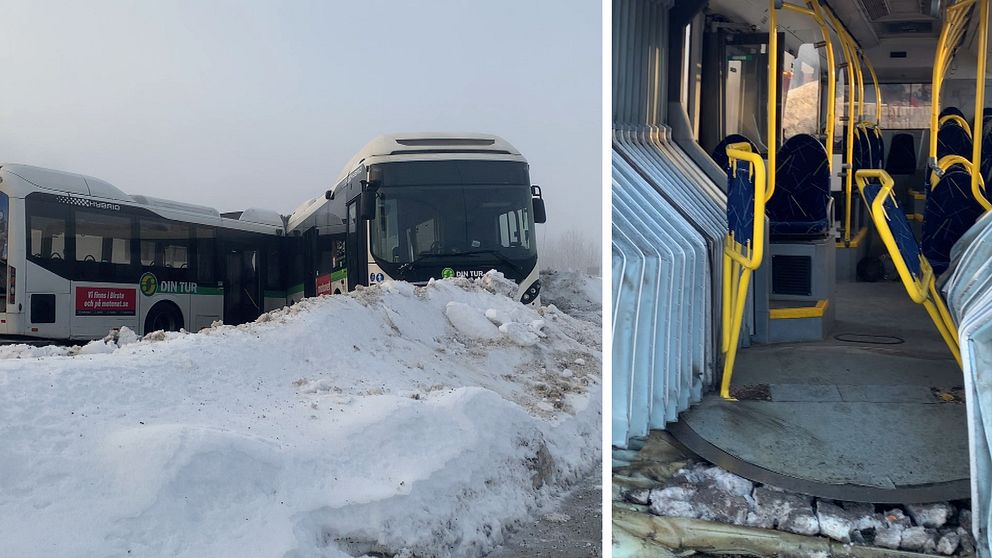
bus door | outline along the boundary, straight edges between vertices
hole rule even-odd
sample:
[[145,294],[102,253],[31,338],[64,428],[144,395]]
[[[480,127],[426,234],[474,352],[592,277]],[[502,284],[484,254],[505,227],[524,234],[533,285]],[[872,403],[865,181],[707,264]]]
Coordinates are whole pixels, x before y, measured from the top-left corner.
[[316,279],[319,274],[319,268],[316,254],[318,253],[317,246],[318,229],[314,227],[307,230],[303,233],[303,237],[304,279],[304,297],[312,297],[317,295]]
[[358,214],[360,196],[353,199],[347,206],[346,260],[347,266],[348,289],[352,290],[358,285],[368,285],[367,273],[368,265],[368,259],[366,243],[366,222],[359,219]]
[[260,297],[258,263],[258,251],[239,248],[233,248],[226,255],[226,270],[224,296],[224,323],[229,324],[238,324],[253,321],[262,313],[262,301]]

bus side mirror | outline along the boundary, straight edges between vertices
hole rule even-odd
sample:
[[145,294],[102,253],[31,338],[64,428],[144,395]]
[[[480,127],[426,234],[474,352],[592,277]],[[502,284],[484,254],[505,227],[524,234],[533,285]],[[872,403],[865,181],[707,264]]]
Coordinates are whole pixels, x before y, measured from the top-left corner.
[[537,185],[531,185],[534,216],[534,223],[545,223],[547,219],[546,209],[541,188]]
[[375,192],[370,190],[365,190],[360,194],[359,205],[359,217],[363,220],[372,220],[375,214]]

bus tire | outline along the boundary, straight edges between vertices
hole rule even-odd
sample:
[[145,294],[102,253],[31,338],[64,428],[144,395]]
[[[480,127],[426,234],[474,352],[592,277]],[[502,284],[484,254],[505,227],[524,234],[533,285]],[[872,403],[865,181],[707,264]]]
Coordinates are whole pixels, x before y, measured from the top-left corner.
[[182,313],[175,303],[168,301],[164,301],[156,304],[151,308],[146,316],[144,327],[144,334],[159,330],[170,331],[178,331],[184,327],[184,323]]

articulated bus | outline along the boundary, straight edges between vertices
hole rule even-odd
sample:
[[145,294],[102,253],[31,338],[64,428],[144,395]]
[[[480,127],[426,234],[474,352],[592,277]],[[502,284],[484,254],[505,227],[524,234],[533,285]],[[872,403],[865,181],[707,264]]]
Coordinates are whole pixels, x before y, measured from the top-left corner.
[[303,267],[308,271],[302,294],[306,296],[341,292],[391,279],[423,284],[432,278],[477,277],[494,268],[519,284],[518,297],[525,304],[538,300],[540,287],[535,223],[545,223],[545,208],[540,188],[530,184],[528,163],[522,155],[506,141],[493,135],[467,134],[410,133],[384,135],[372,140],[349,161],[333,187],[324,194],[303,204],[288,218],[288,232],[303,239],[302,253]]
[[663,430],[695,454],[755,481],[826,499],[895,504],[971,499],[979,555],[988,556],[992,505],[992,265],[992,205],[986,185],[992,178],[992,103],[987,103],[989,0],[866,1],[862,0],[613,0],[613,438],[615,447],[640,447],[651,430]]
[[137,195],[132,196],[97,178],[23,165],[6,164],[0,167],[0,254],[0,335],[59,339],[89,339],[103,337],[110,329],[126,326],[139,333],[160,330],[197,330],[218,321],[240,324],[287,303],[285,254],[291,252],[291,240],[285,236],[282,218],[275,212],[255,208],[224,216],[211,208]]
[[352,159],[331,191],[304,204],[289,217],[263,208],[221,213],[212,208],[126,193],[104,181],[92,177],[15,164],[0,165],[0,266],[0,336],[51,339],[90,339],[102,337],[111,329],[126,326],[141,334],[157,330],[198,330],[215,322],[238,324],[254,320],[262,313],[311,296],[340,293],[390,278],[422,284],[432,278],[477,277],[494,268],[519,284],[518,298],[525,303],[537,302],[540,290],[535,223],[545,222],[545,209],[539,186],[530,186],[527,160],[499,137],[474,134],[402,134],[377,138]]

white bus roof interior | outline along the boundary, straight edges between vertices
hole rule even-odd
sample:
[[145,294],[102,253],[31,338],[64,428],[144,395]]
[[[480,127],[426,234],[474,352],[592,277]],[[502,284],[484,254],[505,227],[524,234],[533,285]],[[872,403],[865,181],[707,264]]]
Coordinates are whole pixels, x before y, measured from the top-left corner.
[[[929,83],[932,78],[934,54],[943,21],[937,7],[937,0],[827,0],[826,4],[831,8],[871,61],[881,83]],[[707,12],[720,14],[740,23],[752,26],[758,32],[766,32],[768,19],[768,2],[764,0],[710,0]],[[778,13],[779,30],[784,34],[785,49],[795,54],[802,44],[822,42],[820,30],[812,19],[804,15],[781,9]],[[977,18],[973,18],[968,31],[964,35],[964,42],[952,61],[948,74],[949,79],[974,79],[977,56],[977,34],[974,29]],[[839,65],[844,59],[834,35],[835,53]],[[873,92],[869,90],[865,92],[869,99],[873,99]]]

